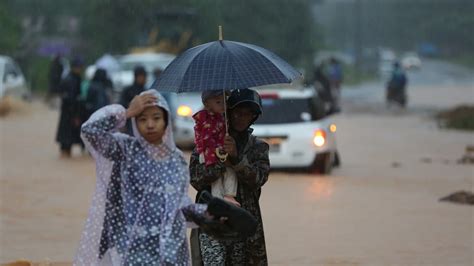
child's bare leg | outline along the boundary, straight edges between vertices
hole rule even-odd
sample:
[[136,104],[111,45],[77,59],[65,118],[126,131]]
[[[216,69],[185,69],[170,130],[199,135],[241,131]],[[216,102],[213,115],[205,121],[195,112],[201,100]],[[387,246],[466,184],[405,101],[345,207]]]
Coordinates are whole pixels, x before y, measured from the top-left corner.
[[223,182],[223,178],[219,178],[211,184],[211,193],[214,197],[223,198],[225,193],[224,192]]
[[223,180],[224,196],[223,198],[233,204],[240,207],[241,206],[240,204],[235,198],[237,191],[237,182],[236,178],[235,173],[231,168],[226,168],[226,172],[225,172]]

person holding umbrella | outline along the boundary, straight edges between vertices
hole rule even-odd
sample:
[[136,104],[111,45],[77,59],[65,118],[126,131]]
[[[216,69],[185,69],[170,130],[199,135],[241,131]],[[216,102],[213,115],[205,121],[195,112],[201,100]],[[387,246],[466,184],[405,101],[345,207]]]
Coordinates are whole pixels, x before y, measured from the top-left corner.
[[237,186],[236,201],[247,211],[257,219],[258,225],[254,234],[236,239],[226,239],[218,240],[210,236],[201,230],[191,232],[193,265],[199,265],[203,263],[207,265],[268,265],[260,207],[258,202],[261,192],[261,188],[267,180],[270,167],[268,156],[269,145],[252,135],[250,127],[261,113],[261,100],[258,93],[247,88],[273,84],[290,83],[303,76],[296,69],[272,52],[256,45],[232,41],[222,40],[222,29],[219,25],[219,40],[200,45],[189,49],[172,61],[154,83],[151,88],[165,92],[173,92],[212,91],[234,89],[228,100],[228,115],[224,113],[229,122],[229,135],[224,138],[223,151],[229,155],[224,163],[218,160],[216,164],[208,167],[199,161],[199,153],[195,150],[192,155],[190,164],[191,184],[198,192],[197,199],[201,199],[205,191],[210,191],[213,182],[223,177],[227,167],[232,168],[236,174]]
[[[251,126],[258,118],[262,111],[260,95],[252,89],[233,90],[228,100],[229,135],[225,137],[223,148],[228,155],[226,162],[217,161],[214,165],[207,166],[199,161],[199,152],[195,149],[192,154],[190,164],[191,185],[198,191],[197,198],[205,191],[211,191],[212,184],[217,180],[223,178],[227,167],[235,172],[237,180],[237,187],[236,200],[240,203],[241,207],[251,213],[258,221],[257,229],[255,234],[247,238],[218,240],[201,231],[198,233],[200,256],[204,265],[268,265],[262,219],[259,202],[262,187],[268,179],[270,165],[268,155],[269,145],[253,136]],[[193,263],[200,263],[196,257],[196,242],[192,240]]]

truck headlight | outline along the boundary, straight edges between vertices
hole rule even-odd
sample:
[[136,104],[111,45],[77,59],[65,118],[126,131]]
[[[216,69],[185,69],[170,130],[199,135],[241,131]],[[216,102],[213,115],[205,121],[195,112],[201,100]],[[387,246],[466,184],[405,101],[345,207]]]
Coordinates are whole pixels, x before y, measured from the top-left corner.
[[181,105],[177,108],[177,112],[176,110],[178,116],[187,117],[191,117],[192,115],[192,110],[189,106],[185,105]]
[[313,137],[313,144],[318,147],[322,147],[325,144],[326,140],[326,132],[323,130],[319,129],[315,131]]

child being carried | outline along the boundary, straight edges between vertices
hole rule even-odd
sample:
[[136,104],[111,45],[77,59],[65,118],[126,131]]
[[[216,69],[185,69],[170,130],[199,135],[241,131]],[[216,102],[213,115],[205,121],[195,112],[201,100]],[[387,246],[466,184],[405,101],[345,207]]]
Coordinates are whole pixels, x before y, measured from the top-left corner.
[[[226,155],[223,150],[223,146],[226,130],[225,120],[223,115],[225,111],[225,96],[223,91],[204,91],[201,96],[205,108],[193,115],[195,122],[195,127],[194,125],[196,150],[199,154],[200,163],[204,163],[207,167],[216,164],[220,160],[225,161]],[[237,182],[234,170],[226,166],[224,177],[217,180],[212,184],[212,195],[216,197],[222,198],[240,207],[240,205],[235,198],[237,190]]]

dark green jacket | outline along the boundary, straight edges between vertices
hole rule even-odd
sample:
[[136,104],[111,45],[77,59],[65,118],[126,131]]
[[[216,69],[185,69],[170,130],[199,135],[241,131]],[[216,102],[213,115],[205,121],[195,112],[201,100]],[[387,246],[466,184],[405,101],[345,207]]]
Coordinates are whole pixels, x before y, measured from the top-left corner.
[[[261,188],[266,182],[268,178],[270,167],[268,155],[269,148],[268,144],[251,135],[251,129],[248,134],[236,139],[238,153],[238,157],[231,166],[235,171],[238,182],[238,186],[236,198],[242,207],[255,216],[259,222],[256,234],[244,241],[244,250],[229,250],[226,260],[226,265],[234,265],[234,261],[245,261],[247,265],[268,265],[267,259],[263,227],[262,218],[259,203]],[[220,162],[214,165],[206,167],[204,164],[199,164],[199,154],[194,150],[191,157],[190,166],[191,185],[199,192],[206,190],[211,191],[211,184],[219,178],[223,177],[225,170],[225,165]],[[232,241],[226,241],[225,246],[232,249]],[[231,256],[244,256],[244,258],[234,258]]]

